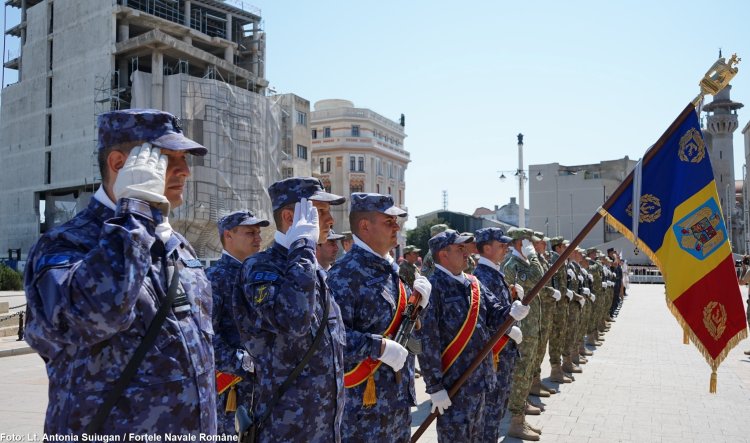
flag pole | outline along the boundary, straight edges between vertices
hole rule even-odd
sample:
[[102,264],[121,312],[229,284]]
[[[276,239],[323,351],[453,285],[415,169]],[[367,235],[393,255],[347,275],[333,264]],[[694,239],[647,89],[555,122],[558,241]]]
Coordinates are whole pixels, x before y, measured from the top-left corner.
[[[525,306],[529,304],[559,269],[572,252],[603,217],[601,213],[597,211],[558,258],[530,291],[525,296],[522,302]],[[453,397],[474,371],[492,350],[495,344],[508,332],[515,320],[509,316],[477,355],[466,370],[448,390],[449,397]],[[667,140],[687,116],[691,112],[696,112],[696,101],[688,103],[688,104],[657,141],[644,155],[643,162],[644,167],[661,149]],[[631,172],[608,199],[604,203],[601,209],[608,210],[633,181],[634,172]],[[426,430],[437,416],[437,412],[432,412],[424,421],[412,436],[410,442],[415,443]],[[702,94],[695,100],[700,101]]]

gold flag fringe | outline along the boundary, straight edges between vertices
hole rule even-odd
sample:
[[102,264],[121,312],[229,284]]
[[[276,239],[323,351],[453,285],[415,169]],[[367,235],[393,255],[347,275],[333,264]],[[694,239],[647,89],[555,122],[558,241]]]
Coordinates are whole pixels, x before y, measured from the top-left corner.
[[[683,329],[683,342],[687,343],[691,341],[704,358],[712,370],[709,389],[709,393],[715,393],[717,385],[717,369],[730,352],[739,342],[748,337],[747,329],[743,329],[730,339],[722,351],[716,358],[712,358],[710,354],[684,319],[679,311],[669,298],[665,294],[665,298],[668,308],[679,324]],[[644,243],[640,239],[636,240],[632,232],[604,209],[600,207],[599,212],[604,218],[605,222],[613,227],[645,253],[657,266],[661,271],[665,281],[667,280],[663,267],[653,251]]]
[[683,327],[683,344],[688,345],[690,342],[690,340],[687,328]]

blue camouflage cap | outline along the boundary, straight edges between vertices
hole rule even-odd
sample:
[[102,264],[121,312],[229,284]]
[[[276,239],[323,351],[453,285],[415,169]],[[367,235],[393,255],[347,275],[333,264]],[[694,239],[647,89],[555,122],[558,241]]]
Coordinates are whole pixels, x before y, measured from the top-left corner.
[[273,212],[287,205],[297,203],[303,198],[314,201],[328,202],[332,205],[338,205],[342,204],[346,201],[345,197],[329,193],[324,190],[322,182],[319,179],[311,177],[292,177],[274,183],[267,189],[272,202]]
[[451,229],[447,230],[439,233],[432,237],[428,242],[429,247],[432,254],[434,256],[441,250],[453,244],[471,243],[474,239],[474,235],[460,233]]
[[217,225],[220,238],[226,230],[230,230],[238,226],[255,226],[266,227],[270,225],[270,221],[257,218],[249,211],[236,211],[225,216],[219,219]]
[[474,235],[476,243],[487,242],[496,240],[502,243],[509,243],[513,240],[511,238],[505,235],[504,231],[500,228],[492,227],[488,227],[477,230]]
[[171,114],[163,111],[152,109],[127,109],[104,113],[97,116],[98,138],[97,150],[101,150],[106,147],[124,143],[141,141],[148,142],[157,147],[177,151],[187,151],[194,155],[204,156],[209,150],[200,144],[184,136],[183,131],[178,118]]
[[373,193],[358,193],[351,193],[351,205],[350,212],[379,212],[388,215],[402,217],[406,216],[407,212],[401,209],[395,205],[392,196]]

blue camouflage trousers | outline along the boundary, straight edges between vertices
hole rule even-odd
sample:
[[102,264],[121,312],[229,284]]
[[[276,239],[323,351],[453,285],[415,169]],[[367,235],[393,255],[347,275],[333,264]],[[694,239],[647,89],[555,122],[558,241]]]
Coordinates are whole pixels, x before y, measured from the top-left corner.
[[[380,408],[368,408],[358,407],[353,410],[347,405],[341,427],[342,443],[368,443],[373,442],[396,443],[409,443],[411,433],[411,416],[409,407],[393,408],[386,413]],[[351,398],[347,398],[347,403],[354,400]]]
[[515,347],[509,350],[510,344],[501,352],[496,375],[496,385],[485,393],[485,418],[484,435],[482,441],[485,443],[497,443],[500,436],[500,425],[507,409],[517,354]]
[[438,416],[436,426],[438,437],[438,443],[481,443],[483,439],[485,424],[484,416],[485,412],[485,392],[474,394],[465,394],[459,390],[454,397],[451,398],[452,404],[444,414]]

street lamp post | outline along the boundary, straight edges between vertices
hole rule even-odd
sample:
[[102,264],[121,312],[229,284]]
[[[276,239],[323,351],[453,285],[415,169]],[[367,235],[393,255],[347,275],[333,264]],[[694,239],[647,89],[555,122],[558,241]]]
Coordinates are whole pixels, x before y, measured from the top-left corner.
[[519,207],[518,224],[519,228],[525,228],[525,208],[524,189],[525,173],[523,167],[523,134],[519,133],[517,136],[518,142],[518,168],[517,175],[519,179]]

